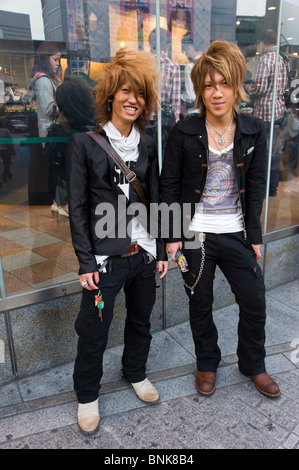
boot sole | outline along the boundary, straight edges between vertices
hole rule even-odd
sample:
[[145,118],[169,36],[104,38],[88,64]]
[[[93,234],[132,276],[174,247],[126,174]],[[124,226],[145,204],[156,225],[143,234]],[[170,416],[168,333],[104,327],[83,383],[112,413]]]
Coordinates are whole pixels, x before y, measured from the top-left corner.
[[205,392],[199,389],[197,385],[196,386],[196,390],[201,394],[207,396],[211,395],[215,392],[216,388],[216,386],[210,391],[209,392]]

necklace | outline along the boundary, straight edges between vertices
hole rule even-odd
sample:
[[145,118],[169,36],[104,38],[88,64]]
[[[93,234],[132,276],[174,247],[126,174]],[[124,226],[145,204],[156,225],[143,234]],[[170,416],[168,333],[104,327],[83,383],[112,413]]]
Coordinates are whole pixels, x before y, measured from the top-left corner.
[[209,129],[208,127],[208,129],[211,136],[217,148],[221,154],[221,158],[226,158],[227,154],[227,149],[229,145],[231,138],[233,130],[233,117],[232,119],[229,124],[230,124],[230,132],[228,137],[226,149],[223,151],[219,146],[218,144],[219,140],[218,138],[218,143],[212,131],[212,129],[216,130],[211,126],[210,127],[208,122]]
[[214,130],[219,136],[218,142],[221,146],[225,145],[225,140],[223,136],[231,124],[232,124],[234,117],[232,116],[231,120],[225,129],[222,133],[218,132],[207,120],[207,118],[205,121],[209,128]]

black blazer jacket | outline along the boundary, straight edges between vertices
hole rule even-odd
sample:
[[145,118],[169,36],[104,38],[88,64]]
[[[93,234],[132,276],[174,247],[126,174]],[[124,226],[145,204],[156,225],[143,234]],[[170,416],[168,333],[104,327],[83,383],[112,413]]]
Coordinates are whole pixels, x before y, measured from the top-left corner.
[[[130,215],[124,206],[119,204],[119,195],[127,207],[134,202],[141,202],[138,196],[130,184],[130,201],[127,201],[122,191],[118,186],[118,182],[122,175],[112,160],[98,144],[86,133],[79,133],[72,136],[67,153],[67,178],[70,225],[73,245],[79,261],[79,274],[94,272],[98,269],[94,255],[118,255],[126,253],[129,249],[132,239],[125,229],[135,214]],[[156,146],[151,137],[141,135],[139,147],[139,156],[134,170],[139,179],[145,193],[148,205],[159,202],[159,170]],[[159,234],[161,229],[155,227],[157,251],[157,261],[167,260],[164,243]],[[102,229],[107,225],[106,236],[98,237],[97,224],[103,223]],[[111,211],[105,211],[106,204],[115,211],[111,221]],[[105,131],[100,132],[108,141]]]

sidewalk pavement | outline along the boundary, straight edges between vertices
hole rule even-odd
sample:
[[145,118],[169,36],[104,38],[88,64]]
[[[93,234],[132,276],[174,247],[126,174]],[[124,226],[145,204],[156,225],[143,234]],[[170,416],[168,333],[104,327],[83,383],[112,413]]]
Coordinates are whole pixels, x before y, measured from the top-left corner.
[[277,399],[266,398],[256,390],[251,379],[242,375],[238,370],[236,354],[238,310],[236,305],[223,308],[213,313],[219,334],[219,345],[222,351],[222,360],[217,373],[216,392],[208,398],[197,393],[194,385],[196,370],[193,342],[188,321],[184,323],[154,333],[148,363],[148,376],[160,393],[160,401],[154,405],[146,405],[137,398],[131,386],[121,377],[121,363],[122,345],[107,350],[105,355],[104,374],[100,396],[100,427],[97,433],[91,436],[82,435],[77,425],[77,404],[72,383],[73,363],[65,364],[29,377],[20,379],[0,387],[0,449],[103,449],[108,458],[117,456],[117,449],[146,449],[155,452],[168,449],[177,454],[184,449],[299,449],[299,283],[299,279],[267,292],[266,363],[268,372],[277,380],[283,394]]

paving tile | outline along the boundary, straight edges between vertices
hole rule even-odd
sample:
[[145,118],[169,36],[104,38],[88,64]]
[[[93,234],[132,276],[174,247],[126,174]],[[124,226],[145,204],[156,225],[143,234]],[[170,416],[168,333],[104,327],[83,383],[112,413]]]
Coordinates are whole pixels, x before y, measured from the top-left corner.
[[9,239],[0,236],[0,256],[2,257],[10,255],[14,255],[18,253],[19,252],[24,251],[24,249],[21,245],[9,240]]
[[34,288],[16,277],[10,273],[3,271],[4,284],[5,288],[5,296],[7,296],[29,291],[33,289]]
[[26,250],[19,253],[18,252],[18,256],[10,255],[2,257],[2,268],[7,271],[10,272],[14,270],[19,269],[33,265],[33,264],[42,262],[47,260],[43,257],[35,253],[30,250]]
[[[10,272],[16,277],[20,279],[25,279],[29,285],[33,285],[46,280],[54,278],[61,275],[65,274],[71,270],[64,266],[62,266],[49,260],[45,259],[39,262],[32,263],[26,266],[23,266],[17,269],[11,269]],[[39,254],[34,256],[39,257]]]
[[51,286],[53,286],[72,281],[78,280],[78,276],[77,272],[72,271],[62,275],[47,279],[46,281],[35,283],[32,286],[33,289],[39,289]]
[[22,402],[21,394],[20,394],[17,383],[12,382],[1,386],[0,389],[0,404],[1,402],[0,412],[1,414],[1,409],[8,407],[8,406],[17,404]]
[[54,429],[76,423],[76,404],[72,402],[67,404],[54,406],[30,412],[4,418],[1,420],[0,435],[0,443],[4,443],[10,440],[21,438],[39,433],[39,432],[50,431]]
[[25,224],[25,225],[32,226],[38,224],[48,223],[49,219],[43,215],[38,214],[27,210],[28,211],[23,211],[14,213],[10,213],[7,217],[14,221]]
[[18,228],[14,230],[9,230],[2,233],[0,235],[8,239],[17,243],[19,240],[21,241],[25,239],[23,238],[30,237],[41,234],[39,233],[41,232],[30,227],[27,227],[23,228]]
[[18,243],[23,246],[29,249],[32,249],[46,245],[48,246],[48,245],[56,243],[60,241],[60,239],[56,237],[54,237],[45,233],[40,233],[38,234],[24,238],[22,241],[18,239]]

